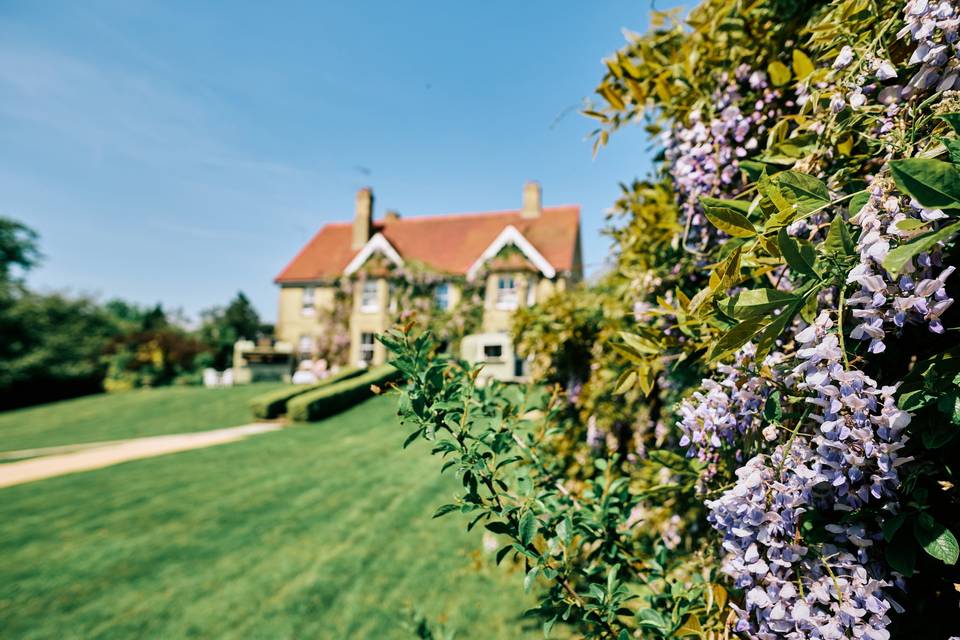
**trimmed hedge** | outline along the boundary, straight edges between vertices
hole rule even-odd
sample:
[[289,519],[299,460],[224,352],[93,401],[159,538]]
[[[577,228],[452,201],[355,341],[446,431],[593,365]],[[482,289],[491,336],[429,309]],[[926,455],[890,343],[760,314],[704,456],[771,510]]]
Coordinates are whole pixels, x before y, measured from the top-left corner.
[[382,385],[400,378],[400,372],[390,365],[384,365],[366,371],[363,375],[296,396],[288,403],[288,416],[295,421],[315,421],[333,415],[353,406],[372,396],[371,385]]
[[295,385],[257,396],[250,401],[250,406],[255,418],[260,419],[274,419],[287,412],[287,405],[290,400],[302,394],[315,391],[326,387],[355,377],[364,373],[366,369],[358,368],[347,368],[313,385]]

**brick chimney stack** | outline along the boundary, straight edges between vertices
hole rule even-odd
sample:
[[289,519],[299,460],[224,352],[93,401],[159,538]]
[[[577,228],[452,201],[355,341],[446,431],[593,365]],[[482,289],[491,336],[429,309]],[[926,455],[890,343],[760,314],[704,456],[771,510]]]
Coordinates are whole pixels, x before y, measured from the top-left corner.
[[535,218],[539,217],[542,211],[541,190],[540,184],[532,180],[525,183],[523,191],[523,197],[522,218]]
[[371,232],[373,224],[373,204],[374,200],[372,189],[368,187],[364,187],[357,192],[355,204],[355,217],[353,225],[353,236],[352,249],[357,250],[363,247],[371,237]]

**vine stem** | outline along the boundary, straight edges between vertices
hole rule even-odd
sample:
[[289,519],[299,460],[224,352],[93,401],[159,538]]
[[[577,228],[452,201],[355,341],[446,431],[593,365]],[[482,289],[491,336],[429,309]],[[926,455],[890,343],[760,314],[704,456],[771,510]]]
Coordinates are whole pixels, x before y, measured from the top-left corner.
[[850,368],[847,352],[845,345],[845,338],[843,328],[843,320],[845,309],[845,287],[843,283],[839,287],[838,316],[838,333],[839,345],[841,349],[845,370],[849,370]]

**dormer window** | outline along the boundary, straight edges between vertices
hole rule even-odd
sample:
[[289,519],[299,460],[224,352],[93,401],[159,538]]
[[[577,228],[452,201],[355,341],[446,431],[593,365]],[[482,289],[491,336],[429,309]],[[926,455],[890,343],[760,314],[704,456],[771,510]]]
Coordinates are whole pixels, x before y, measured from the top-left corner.
[[377,280],[363,280],[361,294],[360,307],[362,312],[375,312],[379,311],[379,294]]
[[518,295],[516,279],[512,276],[499,276],[497,281],[496,304],[496,309],[509,310],[513,310],[517,308],[518,304]]
[[311,286],[303,287],[301,303],[301,315],[306,316],[312,316],[316,314],[315,301],[315,287]]
[[437,285],[434,290],[434,298],[435,306],[438,310],[447,311],[450,307],[450,289],[449,284],[444,282]]

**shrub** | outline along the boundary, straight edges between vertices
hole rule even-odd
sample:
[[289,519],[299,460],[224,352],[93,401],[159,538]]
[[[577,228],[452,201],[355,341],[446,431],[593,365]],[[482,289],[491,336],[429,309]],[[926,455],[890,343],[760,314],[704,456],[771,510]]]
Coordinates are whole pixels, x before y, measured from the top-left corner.
[[294,397],[288,404],[288,416],[295,421],[315,421],[333,415],[353,406],[374,395],[371,385],[380,386],[399,378],[399,372],[390,364],[371,369],[356,377],[338,382]]
[[286,413],[288,402],[292,399],[300,395],[318,390],[337,383],[353,378],[365,372],[361,368],[346,368],[314,385],[295,385],[257,396],[251,400],[250,405],[254,417],[260,419],[274,419]]

